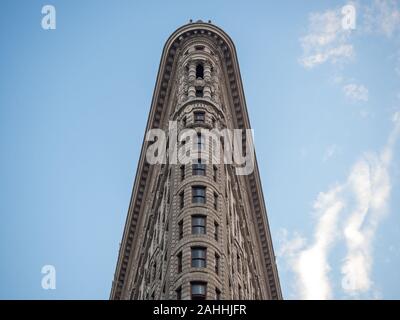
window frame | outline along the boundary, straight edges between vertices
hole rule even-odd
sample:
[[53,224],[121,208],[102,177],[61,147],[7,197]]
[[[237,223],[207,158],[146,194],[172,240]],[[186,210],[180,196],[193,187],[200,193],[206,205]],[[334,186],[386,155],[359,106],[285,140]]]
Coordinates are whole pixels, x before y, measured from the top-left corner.
[[179,193],[179,197],[180,203],[179,201],[180,207],[181,211],[184,207],[184,201],[185,203],[184,198],[184,191],[182,191]]
[[[207,267],[207,247],[198,246],[194,246],[192,247],[191,248],[191,267],[194,268],[199,268],[203,269]],[[201,254],[196,254],[196,253],[200,253]],[[196,263],[199,262],[199,264]]]
[[[192,203],[199,204],[206,204],[206,190],[207,192],[206,186],[200,185],[195,185],[193,186],[192,187]],[[203,194],[199,194],[201,190]]]
[[[190,292],[191,300],[206,300],[207,298],[207,282],[201,281],[191,281],[190,284]],[[202,288],[203,288],[204,294],[194,294],[193,291],[194,286],[198,286]]]
[[184,234],[183,227],[183,219],[179,221],[178,224],[178,238],[179,240],[183,239]]
[[176,258],[177,256],[177,272],[178,274],[182,273],[183,267],[182,265],[183,255],[181,250],[177,255]]
[[[207,216],[205,215],[199,214],[195,214],[191,216],[191,225],[192,235],[200,235],[207,234]],[[194,220],[196,220],[197,219],[203,219],[204,221],[204,225],[198,224],[194,224]],[[204,232],[194,232],[194,230],[204,230]]]
[[215,253],[215,271],[216,275],[219,275],[220,273],[220,255],[217,253]]
[[192,175],[201,176],[206,176],[206,165],[204,162],[203,164],[200,158],[196,160],[198,161],[197,162],[192,164]]
[[182,300],[182,286],[180,286],[175,290],[176,294],[176,300]]
[[185,179],[185,166],[183,163],[180,167],[180,181],[184,181]]
[[213,205],[214,209],[218,211],[218,200],[219,198],[217,193],[215,191],[214,193],[214,197],[213,201],[214,199]]
[[206,114],[205,111],[194,111],[193,113],[194,123],[205,123]]
[[218,242],[219,240],[219,225],[217,221],[214,221],[214,240]]

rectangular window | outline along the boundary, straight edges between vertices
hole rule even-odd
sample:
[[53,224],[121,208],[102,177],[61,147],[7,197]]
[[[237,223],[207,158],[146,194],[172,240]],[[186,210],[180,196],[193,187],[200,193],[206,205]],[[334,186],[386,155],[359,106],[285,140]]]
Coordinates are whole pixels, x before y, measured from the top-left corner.
[[182,252],[179,252],[177,255],[177,272],[178,274],[182,272]]
[[181,286],[177,288],[176,291],[176,299],[178,300],[182,300],[182,288]]
[[197,163],[192,164],[192,175],[200,175],[205,176],[206,174],[206,164],[202,163],[200,158],[199,160],[198,158]]
[[183,237],[183,220],[181,220],[178,224],[178,231],[179,239],[180,241]]
[[197,111],[198,112],[194,112],[194,122],[197,123],[204,123],[205,121],[205,112]]
[[192,234],[206,234],[206,216],[199,215],[196,215],[192,216]]
[[221,292],[217,287],[216,289],[216,297],[215,295],[216,299],[217,300],[221,300]]
[[183,127],[186,127],[187,121],[186,115],[182,120],[182,123]]
[[202,88],[200,89],[196,89],[196,97],[203,97],[203,89]]
[[191,249],[192,267],[199,268],[205,268],[206,266],[206,258],[207,252],[206,248],[202,247],[192,247]]
[[192,202],[195,203],[206,203],[206,187],[202,186],[193,186],[192,189]]
[[220,257],[216,252],[215,255],[215,272],[218,276],[219,275],[220,265]]
[[217,210],[218,210],[218,194],[216,193],[214,193],[214,209]]
[[206,300],[207,295],[207,283],[205,282],[191,282],[191,299],[194,300]]
[[185,178],[185,165],[181,165],[180,168],[180,178],[182,182]]
[[182,191],[179,195],[180,205],[180,209],[183,209],[184,205],[184,191]]
[[217,166],[214,165],[213,168],[213,179],[216,183],[217,181],[217,177],[218,171]]
[[219,224],[216,222],[214,222],[214,237],[215,241],[218,241],[219,237]]

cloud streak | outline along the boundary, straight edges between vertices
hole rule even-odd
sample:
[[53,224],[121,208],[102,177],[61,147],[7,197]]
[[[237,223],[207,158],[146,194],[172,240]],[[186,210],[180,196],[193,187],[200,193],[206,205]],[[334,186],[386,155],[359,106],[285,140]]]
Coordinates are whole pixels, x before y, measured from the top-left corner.
[[355,83],[346,84],[343,88],[344,93],[346,97],[353,101],[360,101],[367,102],[369,98],[369,92],[367,88],[365,86],[356,84]]
[[387,212],[387,204],[390,197],[391,185],[389,170],[392,160],[394,147],[400,133],[400,113],[398,112],[393,116],[394,128],[389,138],[387,143],[380,154],[368,154],[356,163],[352,170],[347,183],[350,191],[354,197],[355,206],[345,225],[344,232],[347,249],[347,254],[345,258],[341,269],[342,275],[342,287],[345,293],[355,297],[370,290],[372,283],[370,275],[373,262],[372,248],[375,234],[380,222]]
[[299,60],[300,64],[307,68],[311,68],[329,61],[329,62],[334,63],[345,61],[351,59],[354,55],[354,50],[353,45],[349,43],[349,39],[350,31],[342,28],[342,18],[340,10],[328,10],[322,13],[312,13],[309,17],[309,21],[308,34],[299,39],[303,50],[303,55]]
[[400,5],[399,1],[395,0],[374,0],[371,5],[365,6],[364,14],[363,19],[364,23],[363,26],[363,30],[368,33],[373,33],[382,34],[388,38],[391,38],[394,34],[400,30]]
[[[295,276],[297,298],[306,299],[329,299],[333,298],[332,288],[333,284],[330,275],[331,267],[329,263],[329,255],[335,244],[343,237],[346,247],[346,256],[341,262],[341,272],[342,276],[341,287],[345,294],[354,297],[370,291],[372,287],[371,272],[373,264],[373,241],[380,222],[385,215],[390,195],[391,185],[389,172],[392,161],[393,151],[400,134],[400,111],[393,116],[393,128],[388,140],[381,152],[364,154],[353,166],[345,182],[336,185],[326,192],[320,192],[313,206],[313,211],[316,218],[316,224],[311,244],[306,245],[306,239],[297,235],[294,239],[290,240],[285,239],[283,243],[285,250],[279,251],[281,257],[285,258]],[[338,221],[345,221],[344,225]]]

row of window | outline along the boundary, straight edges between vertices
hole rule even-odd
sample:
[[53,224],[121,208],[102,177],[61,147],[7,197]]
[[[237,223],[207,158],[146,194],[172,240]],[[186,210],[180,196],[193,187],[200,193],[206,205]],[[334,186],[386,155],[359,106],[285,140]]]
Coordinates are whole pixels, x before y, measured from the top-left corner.
[[[205,204],[206,202],[206,187],[204,186],[192,186],[192,203],[201,204]],[[185,204],[184,197],[184,191],[181,191],[179,195],[179,199],[180,209],[183,209]],[[218,194],[214,192],[213,197],[214,197],[213,201],[213,205],[215,210],[218,210]]]
[[[191,220],[192,229],[191,227],[192,234],[205,234],[207,233],[206,220],[207,219],[205,215],[199,215],[195,214],[197,215],[192,215]],[[183,229],[183,220],[180,220],[178,224],[178,230],[179,240],[183,239],[184,234]],[[217,242],[219,238],[219,225],[215,220],[214,222],[214,238]]]
[[[206,176],[206,164],[202,163],[202,159],[198,159],[196,163],[192,164],[192,175],[197,175]],[[180,178],[182,182],[185,178],[185,165],[181,165],[180,168]],[[216,183],[217,181],[218,169],[216,165],[213,165],[213,179]]]
[[[207,298],[207,283],[205,282],[196,281],[190,283],[191,295],[191,299],[194,300],[206,300]],[[181,286],[176,289],[176,296],[177,300],[181,300],[182,298],[182,288]],[[215,299],[220,301],[221,297],[221,291],[217,288],[215,288]]]

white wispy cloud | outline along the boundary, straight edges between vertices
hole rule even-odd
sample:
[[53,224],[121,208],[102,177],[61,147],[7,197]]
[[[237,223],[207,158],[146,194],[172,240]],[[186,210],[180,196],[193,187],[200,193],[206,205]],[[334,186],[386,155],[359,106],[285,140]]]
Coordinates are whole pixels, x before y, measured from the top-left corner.
[[353,46],[349,41],[350,31],[342,28],[342,19],[341,12],[338,8],[337,10],[329,10],[322,13],[311,13],[309,16],[309,21],[308,34],[299,39],[303,49],[303,54],[299,61],[305,68],[312,68],[328,61],[334,63],[341,61],[346,61],[354,56],[354,50]]
[[340,197],[341,187],[337,186],[327,192],[319,194],[317,199],[313,205],[314,213],[318,220],[317,224],[313,237],[313,243],[306,247],[306,238],[296,233],[293,238],[289,239],[287,231],[283,240],[281,240],[281,246],[282,250],[278,250],[278,256],[286,260],[289,266],[295,274],[295,289],[296,293],[295,298],[308,299],[328,299],[332,298],[332,293],[331,282],[329,278],[329,272],[331,268],[328,262],[328,254],[338,234],[337,231],[338,218],[345,204]]
[[400,4],[398,0],[374,0],[370,5],[366,5],[364,11],[362,28],[367,32],[381,34],[389,38],[393,36],[396,32],[400,31]]
[[346,97],[353,101],[360,101],[367,102],[369,98],[369,92],[367,88],[363,85],[359,85],[354,83],[350,83],[343,86],[343,90]]
[[371,273],[373,262],[373,242],[377,228],[385,214],[390,194],[390,176],[389,171],[392,160],[392,154],[400,134],[400,112],[396,112],[393,117],[394,126],[387,143],[380,153],[368,153],[363,155],[352,168],[345,182],[336,185],[326,192],[321,192],[314,203],[313,211],[317,220],[311,244],[306,245],[306,239],[298,235],[291,240],[283,241],[284,250],[278,252],[287,262],[295,276],[297,298],[306,299],[329,299],[333,297],[332,290],[333,285],[330,275],[331,267],[329,260],[330,251],[342,234],[345,240],[347,253],[341,264],[342,279],[341,284],[343,291],[347,294],[356,297],[360,294],[371,291],[371,296],[375,295],[376,291],[372,286]]
[[385,214],[391,189],[391,184],[389,171],[392,160],[394,147],[400,132],[400,113],[398,112],[393,116],[394,128],[389,138],[387,143],[379,155],[372,153],[364,155],[354,166],[349,177],[347,184],[354,197],[355,206],[345,224],[344,233],[347,249],[347,254],[344,260],[341,271],[343,275],[342,284],[343,290],[354,297],[371,289],[372,281],[370,276],[373,262],[372,246],[375,234],[378,226]]
[[332,144],[327,147],[323,156],[323,161],[325,162],[329,160],[331,158],[336,154],[338,150],[338,146],[336,144]]

